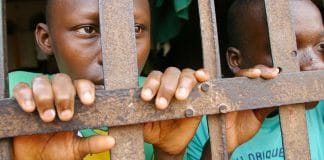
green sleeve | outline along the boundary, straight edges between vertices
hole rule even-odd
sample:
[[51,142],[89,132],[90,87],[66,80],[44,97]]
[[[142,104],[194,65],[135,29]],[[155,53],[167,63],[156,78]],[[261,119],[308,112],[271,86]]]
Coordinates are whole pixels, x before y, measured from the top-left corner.
[[40,73],[36,73],[21,71],[13,71],[15,72],[11,72],[8,74],[9,86],[9,94],[10,98],[12,95],[12,91],[15,85],[16,85],[20,82],[24,82],[29,84],[30,85],[32,81],[33,78],[38,75],[42,75]]

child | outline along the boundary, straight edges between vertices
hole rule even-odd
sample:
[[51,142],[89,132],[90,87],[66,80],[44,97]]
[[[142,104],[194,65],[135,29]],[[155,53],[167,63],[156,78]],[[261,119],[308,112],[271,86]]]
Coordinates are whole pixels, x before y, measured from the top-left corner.
[[[278,73],[277,68],[269,68],[265,66],[273,66],[271,58],[264,2],[260,0],[236,0],[230,9],[228,19],[228,29],[229,47],[227,53],[227,61],[229,66],[235,75],[241,76],[243,72],[249,71],[251,74],[247,77],[253,77],[274,78]],[[279,118],[277,114],[273,116],[265,117],[274,109],[261,109],[230,113],[226,114],[227,143],[227,147],[232,159],[236,160],[257,159],[284,159],[284,152],[282,143]],[[298,50],[297,51],[301,71],[324,69],[324,29],[321,15],[318,9],[310,0],[290,0],[290,12],[296,36]],[[307,124],[308,129],[311,154],[311,159],[324,159],[324,140],[323,136],[324,130],[324,125],[323,121],[324,115],[324,103],[322,101],[318,103],[306,103],[306,107],[316,107],[306,112]],[[209,137],[204,133],[208,132],[206,121],[203,120],[192,142],[188,148],[188,157],[191,159],[200,159],[203,146]]]
[[[95,99],[95,84],[103,84],[102,58],[100,40],[98,6],[98,0],[48,0],[47,9],[47,24],[38,23],[35,33],[37,44],[45,54],[54,54],[61,73],[53,76],[52,81],[45,76],[37,76],[33,80],[31,89],[26,83],[21,83],[16,86],[13,93],[17,101],[23,110],[27,112],[32,112],[37,109],[40,117],[45,122],[52,122],[57,115],[61,121],[67,121],[72,118],[74,111],[74,101],[76,93],[83,104],[88,105],[92,104]],[[14,138],[14,155],[16,159],[79,159],[89,153],[98,153],[112,148],[115,142],[113,138],[108,136],[95,136],[88,138],[79,138],[72,132],[63,132],[42,135],[24,136]],[[157,108],[162,110],[166,108],[174,95],[178,100],[186,99],[192,88],[199,82],[206,81],[210,75],[203,70],[194,71],[190,69],[185,69],[181,71],[174,67],[170,67],[163,73],[154,70],[147,78],[144,84],[141,94],[142,99],[146,101],[151,101],[156,95],[155,102]],[[189,142],[195,131],[200,121],[199,117],[196,118],[149,123],[144,124],[144,136],[145,140],[152,143],[157,151],[157,157],[162,156],[166,158],[169,156],[173,157],[182,156],[187,143]],[[149,53],[150,43],[150,14],[148,0],[134,0],[134,8],[136,40],[138,56],[138,63],[139,71],[143,66]]]

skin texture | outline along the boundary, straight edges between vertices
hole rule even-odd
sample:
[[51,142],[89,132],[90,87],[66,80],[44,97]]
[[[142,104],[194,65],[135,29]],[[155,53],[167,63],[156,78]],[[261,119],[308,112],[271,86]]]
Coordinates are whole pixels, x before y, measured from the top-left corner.
[[[278,68],[270,68],[272,64],[270,53],[265,14],[262,10],[264,7],[261,1],[251,1],[247,3],[244,1],[236,1],[230,9],[229,21],[229,26],[228,26],[231,45],[228,49],[227,56],[228,65],[236,76],[246,76],[252,78],[257,78],[259,77],[267,79],[275,78],[278,74]],[[324,28],[320,12],[312,2],[307,0],[290,0],[290,8],[298,47],[297,54],[301,70],[304,71],[324,69]],[[239,112],[226,113],[227,147],[230,154],[236,147],[245,142],[254,136],[260,128],[263,121],[269,113],[273,111],[273,109],[262,109],[258,110],[251,110]],[[316,106],[317,102],[306,104],[306,107],[312,107]],[[239,17],[239,19],[234,19],[235,15]],[[232,26],[236,24],[241,24],[238,26]]]
[[[98,9],[98,0],[49,0],[47,8],[47,24],[39,23],[35,31],[35,35],[38,45],[43,52],[47,54],[54,54],[61,73],[54,75],[53,79],[49,80],[46,76],[39,76],[34,78],[31,87],[24,83],[19,84],[13,89],[14,96],[23,110],[27,112],[33,112],[36,108],[40,116],[43,121],[48,123],[52,121],[57,117],[63,121],[68,121],[72,118],[74,111],[74,100],[76,95],[80,98],[81,102],[86,105],[91,105],[95,100],[95,84],[102,85],[103,81],[102,62],[100,39]],[[49,134],[29,136],[23,136],[14,138],[14,151],[15,159],[79,159],[89,153],[98,153],[109,149],[113,147],[115,143],[114,139],[109,136],[95,136],[88,138],[79,138],[72,132],[62,132]],[[195,71],[190,69],[181,70],[170,66],[164,73],[157,71],[153,71],[148,77],[142,89],[141,96],[144,101],[148,101],[155,100],[156,108],[162,110],[167,108],[170,101],[173,97],[179,100],[183,100],[187,98],[192,89],[198,82],[202,82],[209,79],[208,73],[203,69]],[[152,143],[161,155],[167,155],[181,158],[184,150],[194,134],[197,127],[200,121],[200,117],[196,117],[187,119],[148,123],[144,124],[144,137],[147,142]],[[138,65],[140,71],[143,66],[149,53],[150,45],[150,14],[148,0],[134,0],[134,12],[135,22],[134,27],[136,34],[136,40],[138,55]]]

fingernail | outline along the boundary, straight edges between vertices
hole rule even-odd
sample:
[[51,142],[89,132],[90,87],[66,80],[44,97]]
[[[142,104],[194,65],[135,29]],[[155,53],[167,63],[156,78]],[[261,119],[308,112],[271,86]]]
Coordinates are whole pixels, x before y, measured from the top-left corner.
[[92,96],[90,92],[85,92],[83,95],[83,99],[84,101],[89,103],[92,102],[94,97]]
[[196,74],[200,76],[204,76],[205,74],[206,73],[200,70],[199,70],[195,72],[197,73]]
[[280,71],[280,69],[278,68],[276,68],[276,73],[279,73]]
[[156,105],[158,109],[164,110],[165,109],[168,107],[168,103],[166,99],[162,97],[160,98],[159,98]]
[[259,69],[255,69],[252,71],[256,74],[261,74],[261,70]]
[[71,119],[73,115],[72,111],[68,109],[65,110],[60,113],[60,119],[63,121],[67,121]]
[[54,109],[48,109],[44,111],[43,114],[43,120],[46,122],[52,121],[55,117],[55,113],[56,114]]
[[145,99],[146,97],[147,100],[152,98],[153,96],[153,94],[151,90],[149,89],[144,89],[142,92],[142,93]]
[[106,144],[110,147],[108,148],[112,148],[115,144],[115,139],[113,137],[109,136],[107,136],[106,140]]
[[186,98],[188,93],[186,89],[184,88],[180,88],[177,90],[177,94],[178,98],[182,99]]
[[29,112],[32,112],[35,108],[35,106],[33,102],[31,101],[25,101],[25,110]]

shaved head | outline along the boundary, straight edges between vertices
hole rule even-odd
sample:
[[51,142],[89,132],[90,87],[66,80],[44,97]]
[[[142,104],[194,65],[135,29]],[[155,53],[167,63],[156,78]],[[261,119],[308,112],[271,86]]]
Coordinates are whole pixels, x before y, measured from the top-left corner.
[[[248,68],[256,65],[252,62],[257,60],[261,55],[267,58],[263,58],[263,61],[258,61],[265,65],[272,66],[271,51],[270,47],[266,12],[265,8],[265,4],[263,0],[236,0],[229,9],[227,23],[227,27],[229,47],[233,47],[239,50],[241,55],[244,62],[240,64],[242,68]],[[289,5],[290,15],[292,23],[296,36],[299,37],[303,35],[306,37],[315,29],[319,30],[323,27],[321,15],[317,7],[309,0],[289,0]]]
[[[228,23],[227,28],[228,34],[229,46],[234,47],[240,50],[244,53],[248,52],[246,46],[250,46],[254,44],[256,37],[261,37],[258,35],[262,34],[267,33],[267,27],[265,7],[263,0],[236,0],[232,5],[229,10],[228,17]],[[269,49],[269,45],[263,44],[262,48]],[[269,37],[264,37],[266,42]]]

